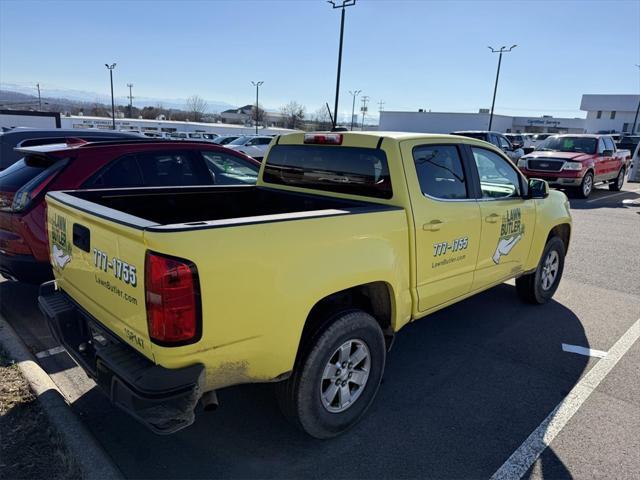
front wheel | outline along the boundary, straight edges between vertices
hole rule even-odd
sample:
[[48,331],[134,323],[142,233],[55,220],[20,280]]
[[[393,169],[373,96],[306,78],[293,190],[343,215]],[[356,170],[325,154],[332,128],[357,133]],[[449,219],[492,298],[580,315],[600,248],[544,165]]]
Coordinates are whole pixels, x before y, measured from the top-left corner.
[[292,375],[288,380],[277,385],[277,395],[281,409],[286,417],[309,435],[321,439],[331,438],[340,434],[357,423],[373,401],[381,381],[385,363],[386,351],[383,333],[376,320],[366,312],[359,310],[352,310],[338,315],[326,329],[317,335],[314,342],[307,349],[307,353],[297,364]]
[[594,185],[594,176],[592,172],[587,172],[584,176],[578,191],[579,196],[584,199],[588,198],[592,192]]
[[558,287],[563,272],[565,255],[565,249],[564,242],[558,237],[552,237],[547,243],[535,272],[524,275],[516,279],[516,289],[518,294],[522,300],[528,303],[541,304],[547,303],[553,296]]
[[619,191],[621,190],[624,183],[625,175],[626,172],[624,167],[622,167],[619,172],[618,175],[615,180],[612,181],[609,185],[609,189],[612,191]]

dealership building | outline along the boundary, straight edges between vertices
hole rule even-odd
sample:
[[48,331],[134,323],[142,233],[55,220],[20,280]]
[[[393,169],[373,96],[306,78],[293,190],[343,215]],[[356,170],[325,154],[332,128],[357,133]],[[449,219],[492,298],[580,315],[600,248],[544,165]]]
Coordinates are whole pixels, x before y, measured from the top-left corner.
[[[630,133],[640,100],[640,95],[597,95],[585,94],[582,98],[580,109],[586,112],[586,118],[561,118],[544,115],[540,117],[529,117],[498,115],[493,115],[492,130],[507,133]],[[416,112],[384,111],[380,113],[379,131],[401,131],[431,133],[448,133],[461,130],[487,130],[489,123],[489,111],[485,108],[476,113],[431,112],[420,109]],[[640,130],[640,125],[636,125],[636,132]]]

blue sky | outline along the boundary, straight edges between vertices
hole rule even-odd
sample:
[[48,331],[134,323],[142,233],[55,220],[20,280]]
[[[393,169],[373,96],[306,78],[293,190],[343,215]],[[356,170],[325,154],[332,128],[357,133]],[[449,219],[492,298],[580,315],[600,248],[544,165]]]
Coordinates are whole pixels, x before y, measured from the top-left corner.
[[[108,94],[108,75],[104,62],[118,62],[114,74],[116,95],[127,95],[126,82],[135,84],[134,95],[163,98],[184,98],[193,94],[238,105],[254,102],[253,80],[264,80],[260,103],[273,110],[293,99],[304,104],[311,113],[328,101],[333,108],[340,13],[322,0],[148,1],[27,1],[0,0],[0,82],[25,85],[40,82],[44,88],[67,88]],[[640,1],[626,1],[404,1],[361,0],[347,10],[341,90],[341,113],[347,115],[352,105],[348,90],[360,89],[371,98],[372,111],[382,99],[386,110],[476,111],[490,105],[497,59],[486,46],[520,45],[503,59],[496,113],[518,115],[582,116],[579,105],[582,93],[636,93],[640,88],[640,75],[635,64],[640,64]]]

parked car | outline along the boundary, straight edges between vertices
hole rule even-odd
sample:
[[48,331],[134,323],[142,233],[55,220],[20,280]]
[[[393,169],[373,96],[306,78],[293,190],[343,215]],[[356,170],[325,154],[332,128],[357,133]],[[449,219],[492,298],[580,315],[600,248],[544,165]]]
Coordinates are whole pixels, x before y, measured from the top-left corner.
[[540,133],[538,134],[533,134],[531,138],[531,141],[534,147],[536,148],[542,145],[546,139],[553,135],[554,134],[548,133]]
[[534,150],[533,145],[531,141],[531,138],[524,134],[505,133],[505,137],[513,144],[513,148],[522,148],[524,154],[529,153]]
[[622,150],[629,150],[628,163],[628,168],[629,170],[633,161],[633,154],[640,143],[640,135],[625,135],[616,143],[616,147],[619,151]]
[[618,152],[612,139],[609,135],[587,134],[578,135],[569,134],[565,135],[555,135],[547,138],[542,146],[537,147],[535,151],[522,157],[518,162],[518,167],[529,178],[540,178],[546,180],[550,185],[559,187],[570,188],[583,198],[589,197],[595,185],[601,183],[608,183],[610,190],[619,191],[622,187],[627,169],[626,152]]
[[15,148],[49,144],[64,143],[67,138],[77,138],[89,141],[94,141],[120,139],[131,139],[140,138],[139,134],[117,131],[81,129],[54,129],[48,130],[20,127],[7,131],[0,135],[0,172],[22,158],[22,154],[14,150]]
[[241,135],[221,135],[214,139],[213,138],[213,143],[221,145],[226,145],[235,140],[241,137],[239,136]]
[[628,177],[628,181],[635,183],[640,182],[640,142],[636,147],[632,156],[632,160],[629,171]]
[[283,413],[304,431],[317,438],[335,437],[356,423],[372,403],[383,376],[386,354],[395,333],[406,324],[514,277],[517,292],[525,302],[541,304],[550,301],[559,284],[572,230],[568,198],[539,179],[528,182],[502,151],[490,144],[470,138],[441,135],[366,132],[322,133],[282,135],[268,150],[257,186],[223,188],[197,187],[51,192],[47,194],[48,225],[56,283],[46,283],[40,288],[39,304],[59,342],[117,405],[157,433],[172,433],[193,423],[197,404],[217,405],[216,390],[240,383],[274,382]]
[[0,173],[0,274],[7,278],[38,283],[51,278],[45,214],[46,210],[44,198],[47,191],[65,189],[135,187],[173,185],[242,185],[255,183],[260,164],[248,156],[208,143],[142,140],[134,141],[119,140],[110,142],[58,144],[35,147],[23,147],[18,150],[23,158]]
[[498,132],[488,131],[458,131],[451,134],[474,138],[485,141],[494,145],[500,149],[515,163],[524,153],[522,146],[514,146],[511,142],[505,135]]
[[272,136],[242,136],[226,144],[227,148],[244,153],[256,159],[262,159],[270,143],[273,139]]

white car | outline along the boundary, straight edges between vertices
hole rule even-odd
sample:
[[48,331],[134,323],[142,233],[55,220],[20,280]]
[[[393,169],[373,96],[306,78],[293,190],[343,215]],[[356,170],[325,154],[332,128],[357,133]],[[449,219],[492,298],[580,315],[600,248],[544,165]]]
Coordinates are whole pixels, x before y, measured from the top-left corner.
[[261,160],[265,155],[267,148],[273,137],[269,136],[242,136],[224,146],[226,147],[244,153],[256,159]]

